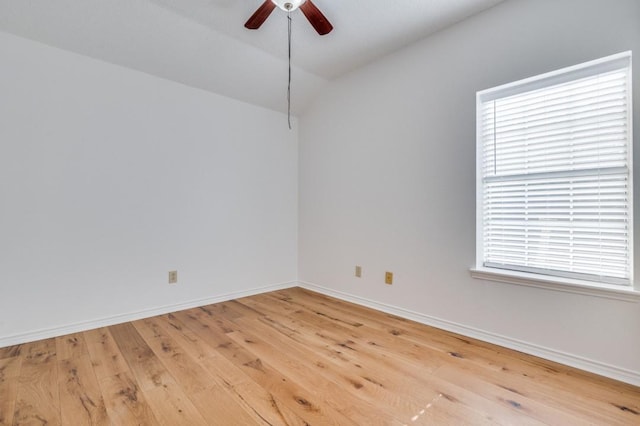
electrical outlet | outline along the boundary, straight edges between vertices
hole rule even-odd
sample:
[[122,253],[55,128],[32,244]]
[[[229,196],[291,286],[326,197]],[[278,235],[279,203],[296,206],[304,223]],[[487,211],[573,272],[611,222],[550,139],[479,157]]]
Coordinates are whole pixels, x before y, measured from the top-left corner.
[[359,278],[362,276],[362,270],[361,266],[357,265],[355,267],[355,276]]
[[386,271],[388,272],[385,272],[385,283],[389,285],[392,285],[393,283],[393,274],[394,273]]
[[169,271],[168,276],[168,283],[171,284],[176,284],[178,279],[177,272],[177,271],[173,270],[175,271]]

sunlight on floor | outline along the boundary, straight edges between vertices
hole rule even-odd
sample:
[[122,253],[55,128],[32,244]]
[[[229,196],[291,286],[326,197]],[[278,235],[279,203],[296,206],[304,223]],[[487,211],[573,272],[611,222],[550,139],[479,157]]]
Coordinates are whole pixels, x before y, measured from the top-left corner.
[[[413,416],[411,420],[412,422],[416,422],[421,416],[425,414],[427,410],[433,406],[433,404],[443,396],[441,392],[439,395],[435,397],[426,405],[424,409],[420,410],[420,412],[414,416]],[[407,426],[409,425],[404,425]]]

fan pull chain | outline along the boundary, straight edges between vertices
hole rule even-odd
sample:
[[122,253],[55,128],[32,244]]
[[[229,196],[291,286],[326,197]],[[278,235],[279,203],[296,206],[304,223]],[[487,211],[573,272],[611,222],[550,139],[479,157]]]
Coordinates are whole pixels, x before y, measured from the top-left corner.
[[292,129],[291,122],[291,46],[292,24],[291,15],[289,11],[287,15],[288,23],[288,85],[287,92],[288,114],[288,125],[290,130]]

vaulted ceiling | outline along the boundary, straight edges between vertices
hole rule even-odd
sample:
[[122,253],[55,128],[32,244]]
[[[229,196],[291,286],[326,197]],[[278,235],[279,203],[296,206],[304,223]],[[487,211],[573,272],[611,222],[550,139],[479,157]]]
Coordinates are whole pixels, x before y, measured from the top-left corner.
[[[264,0],[0,0],[0,30],[81,54],[200,88],[253,104],[280,111],[286,111],[287,57],[287,26],[286,13],[277,8],[259,30],[248,30],[242,25]],[[293,113],[301,113],[317,94],[330,80],[503,1],[499,0],[312,0],[335,27],[329,35],[318,36],[299,9],[292,13]]]

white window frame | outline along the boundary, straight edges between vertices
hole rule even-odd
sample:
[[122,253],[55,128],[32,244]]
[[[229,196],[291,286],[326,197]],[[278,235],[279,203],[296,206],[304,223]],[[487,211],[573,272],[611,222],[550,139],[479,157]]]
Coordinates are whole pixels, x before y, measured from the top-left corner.
[[[511,83],[477,92],[476,99],[476,246],[476,265],[471,270],[471,274],[474,278],[542,288],[566,292],[583,294],[629,301],[640,301],[640,291],[634,289],[633,272],[633,179],[632,156],[633,143],[632,124],[633,117],[632,104],[632,91],[631,52],[629,51]],[[610,284],[561,276],[562,274],[550,275],[484,266],[484,254],[483,181],[482,167],[483,155],[482,126],[482,103],[488,101],[534,90],[621,68],[626,65],[629,67],[628,83],[629,91],[629,114],[628,118],[629,140],[628,150],[630,179],[629,184],[629,193],[631,197],[629,235],[630,242],[629,253],[631,260],[631,276],[629,285]]]

